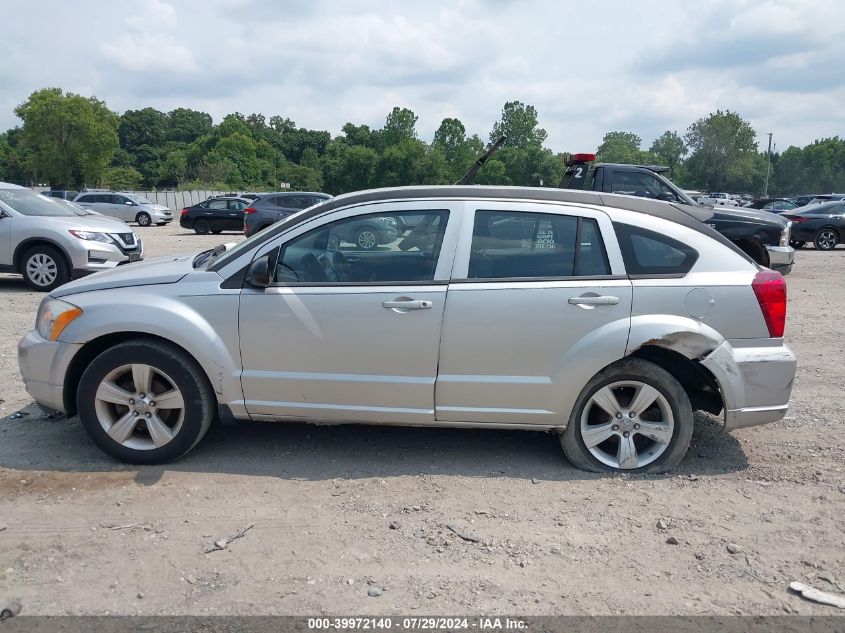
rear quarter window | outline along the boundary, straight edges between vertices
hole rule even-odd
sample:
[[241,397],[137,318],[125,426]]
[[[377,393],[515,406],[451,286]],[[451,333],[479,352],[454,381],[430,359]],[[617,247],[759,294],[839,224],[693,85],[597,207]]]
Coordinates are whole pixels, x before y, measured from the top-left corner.
[[614,223],[614,227],[620,247],[627,273],[632,276],[648,276],[663,275],[682,276],[689,272],[698,258],[698,252],[682,242],[658,233],[630,225],[618,223]]

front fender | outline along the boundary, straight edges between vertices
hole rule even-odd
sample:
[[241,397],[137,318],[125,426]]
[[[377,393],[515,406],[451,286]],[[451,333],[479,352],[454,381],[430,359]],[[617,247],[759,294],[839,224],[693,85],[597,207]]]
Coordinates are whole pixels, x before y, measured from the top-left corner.
[[238,292],[199,296],[166,296],[161,293],[162,286],[157,286],[158,292],[153,296],[146,293],[140,288],[125,288],[68,296],[67,301],[82,308],[83,313],[62,332],[59,341],[82,345],[100,337],[112,334],[134,333],[153,335],[172,342],[186,350],[200,365],[205,372],[221,404],[229,404],[242,409],[243,394],[240,385],[240,359],[238,345]]

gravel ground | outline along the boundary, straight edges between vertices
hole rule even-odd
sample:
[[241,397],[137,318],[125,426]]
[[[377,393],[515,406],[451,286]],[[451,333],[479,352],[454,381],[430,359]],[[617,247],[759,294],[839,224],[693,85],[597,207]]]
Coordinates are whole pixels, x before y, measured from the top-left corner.
[[[77,419],[51,421],[41,414],[24,391],[16,363],[16,341],[32,327],[40,295],[29,291],[18,277],[0,275],[5,335],[0,343],[0,604],[17,599],[27,614],[491,614],[834,614],[836,609],[807,602],[787,592],[789,581],[799,580],[835,594],[845,591],[845,457],[839,389],[845,382],[843,252],[800,251],[789,286],[788,340],[800,360],[792,407],[785,421],[723,436],[714,417],[699,416],[690,452],[672,476],[599,476],[579,472],[567,463],[555,438],[548,434],[505,431],[253,424],[213,428],[199,446],[181,462],[163,467],[130,467],[110,461],[87,440]],[[139,229],[150,256],[197,250],[241,236],[196,236],[174,227]],[[203,553],[212,543],[252,524],[252,528],[221,551]]]

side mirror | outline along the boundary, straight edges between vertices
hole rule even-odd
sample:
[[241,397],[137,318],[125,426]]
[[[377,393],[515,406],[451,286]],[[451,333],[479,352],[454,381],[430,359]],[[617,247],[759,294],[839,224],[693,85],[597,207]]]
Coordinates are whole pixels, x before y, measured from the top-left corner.
[[0,209],[0,219],[11,218],[11,216],[9,213],[2,209]]
[[257,288],[268,288],[270,284],[269,263],[271,258],[268,254],[253,261],[248,270],[246,278],[246,283]]
[[132,206],[133,206],[134,203],[132,201],[128,200],[126,202],[125,200],[125,205]]
[[664,191],[657,195],[657,199],[663,201],[667,201],[671,202],[676,200],[676,197],[674,193]]

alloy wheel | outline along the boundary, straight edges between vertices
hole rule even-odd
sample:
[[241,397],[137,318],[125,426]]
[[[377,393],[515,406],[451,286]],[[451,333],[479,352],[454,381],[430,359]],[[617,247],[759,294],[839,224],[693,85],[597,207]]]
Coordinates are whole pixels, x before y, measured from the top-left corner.
[[823,250],[831,250],[836,246],[837,240],[837,236],[832,230],[826,229],[819,233],[816,240],[819,247]]
[[99,384],[95,396],[95,409],[98,421],[112,440],[128,448],[139,450],[157,449],[169,443],[179,432],[185,417],[185,402],[182,394],[171,378],[161,371],[147,364],[135,363],[119,367],[108,373]]
[[625,470],[640,468],[648,465],[656,460],[668,449],[674,434],[674,418],[671,407],[665,396],[656,388],[646,383],[633,380],[626,380],[612,383],[599,388],[590,398],[582,411],[580,421],[580,434],[586,448],[597,460],[610,467]]

